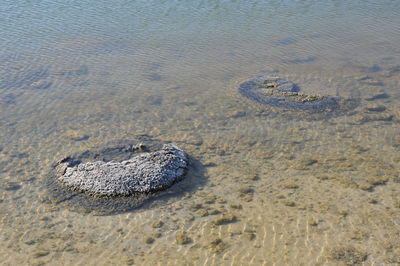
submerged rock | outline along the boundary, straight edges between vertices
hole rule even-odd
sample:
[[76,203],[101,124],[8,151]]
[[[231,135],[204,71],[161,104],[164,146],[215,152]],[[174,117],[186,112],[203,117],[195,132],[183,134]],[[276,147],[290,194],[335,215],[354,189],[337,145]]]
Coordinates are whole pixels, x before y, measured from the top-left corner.
[[329,255],[328,258],[330,259],[338,262],[342,262],[347,265],[357,265],[361,264],[368,259],[368,255],[366,252],[358,250],[355,248],[351,246],[344,246],[342,247],[336,247],[331,250]]
[[272,76],[260,76],[253,79],[241,83],[238,90],[244,96],[253,101],[270,106],[288,110],[303,111],[310,113],[331,113],[351,109],[356,107],[356,101],[352,99],[345,99],[338,97],[308,94],[302,93],[297,85],[288,80],[283,78]]
[[88,212],[95,212],[99,214],[108,214],[122,212],[139,206],[147,199],[170,187],[175,183],[183,179],[187,171],[189,160],[186,153],[171,143],[162,145],[145,143],[135,145],[127,144],[95,150],[85,152],[68,157],[57,163],[45,180],[48,188],[51,201],[58,203],[67,202],[74,210]]
[[192,242],[191,238],[188,236],[186,232],[182,231],[180,232],[178,232],[175,237],[176,239],[177,244],[184,245],[188,244]]

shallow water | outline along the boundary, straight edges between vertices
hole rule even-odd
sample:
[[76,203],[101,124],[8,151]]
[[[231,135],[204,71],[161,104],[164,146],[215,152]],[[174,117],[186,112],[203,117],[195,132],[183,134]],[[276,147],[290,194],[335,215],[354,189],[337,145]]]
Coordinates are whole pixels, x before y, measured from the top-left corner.
[[[400,136],[400,1],[394,1],[178,1],[6,1],[0,3],[0,210],[1,235],[0,261],[5,265],[30,264],[126,265],[130,264],[163,265],[336,265],[340,264],[393,265],[400,263]],[[67,204],[52,202],[42,181],[55,162],[66,156],[104,145],[113,141],[138,139],[143,134],[160,141],[172,141],[191,155],[196,165],[186,179],[141,208],[117,215],[101,216],[73,211]],[[237,89],[240,83],[258,75],[279,75],[297,83],[303,92],[354,98],[361,102],[358,107],[342,116],[326,118],[308,116],[300,112],[288,112],[255,103],[241,96]],[[184,245],[177,243],[176,236],[184,230],[191,241]],[[220,224],[223,215],[227,218],[237,217],[230,223]],[[154,239],[153,243],[146,243],[149,237]]]

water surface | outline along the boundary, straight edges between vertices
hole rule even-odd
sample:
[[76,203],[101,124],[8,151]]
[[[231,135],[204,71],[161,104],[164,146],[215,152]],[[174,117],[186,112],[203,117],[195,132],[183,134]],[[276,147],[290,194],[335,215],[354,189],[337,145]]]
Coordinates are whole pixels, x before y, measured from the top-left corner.
[[[311,1],[122,1],[41,1],[5,0],[0,3],[0,184],[1,262],[6,265],[73,264],[86,265],[127,264],[159,265],[336,265],[340,264],[393,265],[400,263],[400,181],[399,177],[400,117],[400,1]],[[110,216],[100,216],[72,211],[68,206],[51,202],[42,180],[55,162],[65,156],[120,140],[134,140],[146,134],[158,141],[173,141],[198,161],[198,167],[170,193],[146,204],[138,210]],[[360,106],[345,115],[328,119],[314,119],[301,114],[290,114],[251,102],[236,91],[240,83],[258,75],[279,75],[296,83],[306,92],[360,99]],[[183,230],[192,241],[180,246],[175,236]],[[237,220],[221,225],[216,222],[222,215],[235,216]],[[145,243],[149,237],[155,238],[152,244]],[[161,228],[153,224],[158,221],[163,221]]]

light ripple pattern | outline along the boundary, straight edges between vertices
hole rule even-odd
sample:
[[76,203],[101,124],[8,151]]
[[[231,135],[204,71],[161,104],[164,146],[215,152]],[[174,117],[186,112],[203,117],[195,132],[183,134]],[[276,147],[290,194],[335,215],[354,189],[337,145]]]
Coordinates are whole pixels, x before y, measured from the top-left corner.
[[[244,1],[214,0],[113,0],[44,0],[40,1],[2,0],[0,4],[0,232],[0,260],[3,265],[228,265],[335,265],[342,264],[395,265],[400,262],[400,196],[400,137],[400,48],[400,0],[342,0],[333,1],[257,0]],[[113,216],[99,216],[76,212],[50,201],[42,181],[57,160],[113,141],[137,139],[145,134],[158,141],[175,143],[195,160],[197,168],[174,191],[146,202],[141,208]],[[303,116],[294,116],[248,101],[236,91],[240,83],[258,75],[277,75],[291,80],[307,93],[357,98],[361,105],[345,116],[316,120]],[[176,239],[177,232],[185,232],[190,241],[184,245]]]

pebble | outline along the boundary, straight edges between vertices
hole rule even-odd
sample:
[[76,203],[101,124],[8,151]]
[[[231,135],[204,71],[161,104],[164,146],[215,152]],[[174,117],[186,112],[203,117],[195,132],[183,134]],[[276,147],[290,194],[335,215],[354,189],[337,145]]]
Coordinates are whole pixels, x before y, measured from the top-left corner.
[[192,241],[191,240],[188,236],[186,232],[182,231],[183,232],[178,232],[175,237],[177,244],[184,245],[188,244]]
[[223,215],[219,217],[214,220],[213,219],[213,224],[216,225],[223,225],[236,222],[237,220],[236,216],[231,214],[223,214]]

